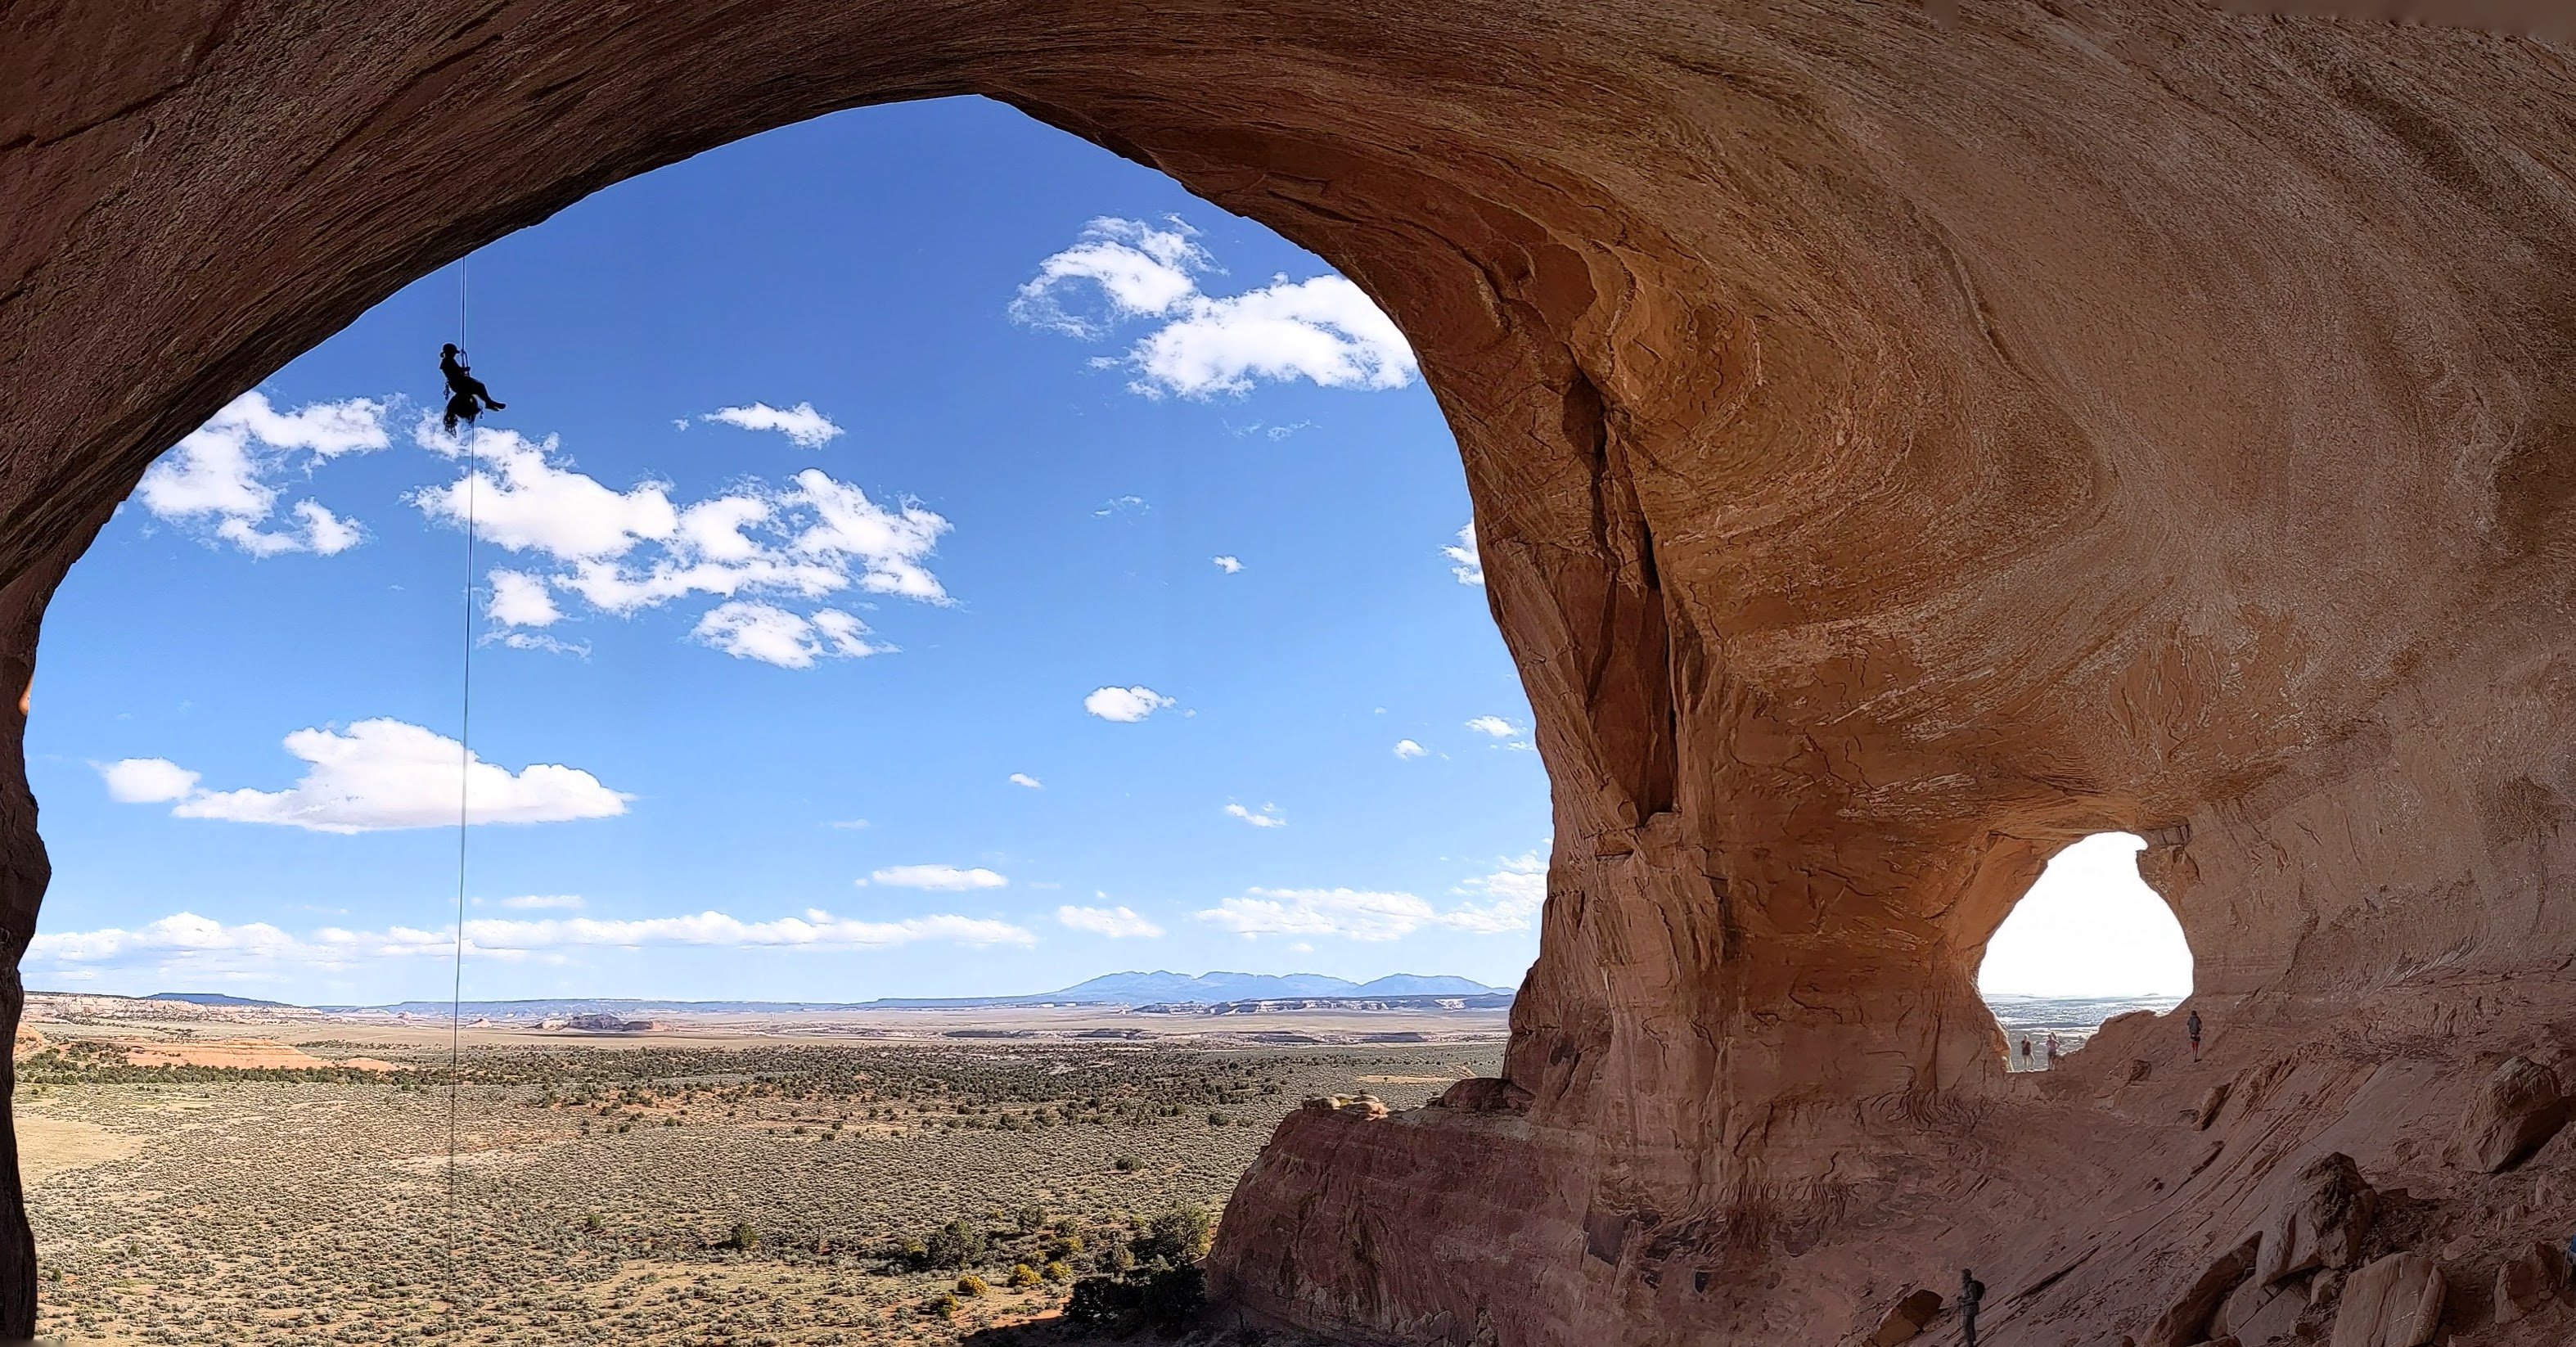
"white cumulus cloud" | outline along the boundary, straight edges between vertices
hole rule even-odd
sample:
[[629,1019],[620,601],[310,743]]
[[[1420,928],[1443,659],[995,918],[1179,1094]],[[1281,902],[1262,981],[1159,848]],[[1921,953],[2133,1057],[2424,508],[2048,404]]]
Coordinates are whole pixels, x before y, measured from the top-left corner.
[[1004,876],[985,868],[964,868],[941,864],[914,864],[888,867],[873,871],[870,878],[875,884],[940,891],[964,891],[1005,887],[1008,882]]
[[1014,772],[1007,777],[1008,783],[1030,789],[1043,789],[1043,784],[1037,777],[1024,773]]
[[1230,803],[1224,806],[1224,813],[1259,828],[1280,828],[1286,826],[1286,821],[1274,804],[1266,804],[1258,811],[1253,811],[1238,803]]
[[1394,755],[1402,759],[1418,758],[1426,755],[1427,750],[1417,742],[1410,739],[1400,739],[1393,748]]
[[1176,701],[1144,686],[1123,687],[1100,687],[1084,697],[1083,706],[1088,713],[1101,719],[1122,723],[1142,722],[1155,711],[1174,706]]
[[365,536],[359,527],[309,498],[292,505],[285,528],[271,529],[284,478],[342,454],[383,449],[391,442],[384,426],[385,404],[362,398],[310,404],[291,413],[277,411],[264,394],[253,391],[234,400],[147,469],[135,498],[159,519],[196,529],[261,558],[299,551],[331,556],[357,545]]
[[493,592],[486,613],[492,620],[509,627],[543,627],[561,620],[562,614],[541,577],[515,570],[497,569],[488,574]]
[[1472,521],[1459,530],[1457,543],[1442,547],[1441,552],[1452,564],[1452,573],[1458,584],[1483,588],[1486,582],[1475,526]]
[[150,803],[179,801],[192,794],[201,775],[165,759],[148,758],[124,760],[99,766],[111,799],[121,803]]
[[1230,555],[1219,555],[1212,559],[1214,564],[1222,571],[1227,574],[1233,574],[1240,573],[1243,569],[1243,564],[1237,557]]
[[1067,905],[1057,908],[1057,920],[1065,927],[1113,938],[1156,938],[1166,933],[1161,927],[1124,906],[1104,907]]
[[1464,722],[1465,728],[1496,738],[1512,738],[1521,732],[1518,727],[1503,718],[1486,714]]
[[1256,381],[1306,379],[1322,386],[1379,389],[1406,386],[1416,373],[1416,359],[1397,327],[1354,283],[1334,274],[1294,282],[1282,274],[1266,286],[1228,297],[1205,294],[1200,278],[1218,270],[1213,258],[1195,242],[1196,230],[1174,218],[1161,224],[1106,217],[1091,221],[1075,245],[1044,260],[1013,302],[1010,315],[1025,324],[1097,341],[1129,322],[1155,323],[1123,356],[1094,362],[1131,371],[1130,389],[1153,397],[1168,393],[1197,398],[1248,391]]
[[702,420],[722,423],[749,430],[780,432],[800,448],[817,449],[846,432],[806,401],[787,409],[774,408],[763,402],[755,402],[746,406],[728,407],[703,415]]
[[285,736],[285,749],[308,765],[302,778],[290,789],[210,791],[196,787],[197,775],[161,759],[130,759],[102,768],[112,796],[131,802],[173,802],[173,816],[289,826],[339,834],[454,825],[459,819],[461,790],[470,822],[527,824],[608,817],[625,814],[629,797],[604,786],[591,773],[563,765],[534,764],[516,773],[477,757],[465,758],[457,741],[399,720],[380,718],[355,722],[346,732],[308,728]]
[[478,428],[450,438],[426,420],[414,437],[426,448],[467,462],[460,480],[414,492],[410,499],[431,521],[461,527],[471,510],[478,538],[552,563],[551,568],[496,572],[491,618],[504,626],[538,626],[547,612],[564,617],[555,596],[572,595],[602,614],[623,617],[702,594],[720,601],[697,622],[692,637],[715,650],[793,668],[810,668],[817,660],[889,652],[896,647],[869,639],[866,625],[840,607],[789,609],[852,590],[945,606],[951,600],[926,564],[950,526],[946,519],[912,502],[881,505],[860,488],[810,468],[798,473],[788,487],[746,481],[704,500],[676,503],[667,484],[647,480],[620,491],[572,468],[551,437],[539,443],[507,430]]

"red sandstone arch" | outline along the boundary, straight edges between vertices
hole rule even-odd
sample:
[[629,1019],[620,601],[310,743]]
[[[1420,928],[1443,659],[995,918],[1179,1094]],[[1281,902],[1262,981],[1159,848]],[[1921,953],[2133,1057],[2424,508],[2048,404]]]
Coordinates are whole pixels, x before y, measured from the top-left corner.
[[[1516,1010],[1505,1086],[1378,1122],[1322,1111],[1293,1116],[1234,1198],[1212,1271],[1236,1306],[1349,1336],[1461,1344],[1831,1342],[1970,1259],[1998,1294],[1988,1314],[2105,1341],[2138,1330],[2330,1139],[2373,1176],[2443,1190],[2436,1226],[2495,1196],[2401,1143],[2476,1083],[2485,1053],[2564,1029],[2571,724],[2570,636],[2576,84],[2565,49],[2473,32],[2227,14],[2186,1],[1839,0],[1545,6],[1379,0],[821,0],[613,7],[563,0],[388,7],[341,0],[54,0],[0,13],[0,659],[23,688],[46,596],[150,459],[236,393],[412,278],[608,183],[763,128],[865,102],[982,92],[1142,161],[1329,257],[1373,293],[1410,334],[1465,453],[1495,611],[1528,685],[1557,800],[1544,949]],[[2201,1069],[2148,1027],[2117,1031],[2035,1097],[2003,1083],[1966,955],[2055,844],[2110,826],[2149,833],[2148,869],[2202,950],[2200,1003],[2222,1026]],[[47,874],[16,752],[0,789],[0,934],[23,949]],[[32,1248],[22,1219],[0,1227],[0,1332],[32,1322]],[[2214,1131],[2175,1120],[2218,1081],[2241,1102]],[[2396,1093],[2377,1071],[2391,1051],[2423,1062]]]

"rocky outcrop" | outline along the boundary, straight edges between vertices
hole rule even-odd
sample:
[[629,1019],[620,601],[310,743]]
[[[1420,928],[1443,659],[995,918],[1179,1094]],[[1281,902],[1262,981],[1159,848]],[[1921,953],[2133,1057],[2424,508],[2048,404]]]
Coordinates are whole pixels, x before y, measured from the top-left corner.
[[2571,1295],[2569,1253],[2563,1248],[2545,1243],[2535,1243],[2499,1266],[2494,1291],[2492,1314],[2499,1324],[2516,1322],[2555,1302],[2564,1304],[2576,1300],[2576,1295]]
[[2522,1056],[2508,1058],[2473,1096],[2458,1128],[2457,1147],[2461,1162],[2489,1174],[2515,1167],[2552,1139],[2567,1122],[2576,1102],[2564,1095],[2558,1078],[2548,1069]]
[[2333,1326],[2330,1347],[2423,1347],[2433,1341],[2439,1327],[2447,1287],[2435,1261],[2419,1253],[2392,1254],[2366,1266],[2348,1278]]
[[[2576,943],[2576,632],[2561,617],[2576,556],[2576,65],[2548,42],[2412,23],[2242,14],[2187,1],[1508,5],[1485,0],[808,0],[604,9],[578,0],[474,6],[41,0],[9,11],[0,81],[0,691],[0,969],[29,939],[49,874],[18,754],[40,618],[56,583],[152,458],[245,388],[415,277],[609,183],[761,129],[872,101],[981,92],[1138,160],[1330,257],[1403,325],[1459,439],[1496,619],[1525,680],[1555,796],[1541,953],[1513,1007],[1506,1081],[1437,1110],[1299,1109],[1237,1190],[1208,1270],[1232,1310],[1354,1339],[1557,1347],[1836,1341],[1873,1332],[1890,1296],[1974,1265],[1996,1290],[1987,1315],[2093,1341],[2150,1319],[2263,1221],[2277,1176],[2335,1149],[2408,1204],[2370,1237],[2499,1257],[2552,1219],[2438,1157],[2478,1066],[2575,1013],[2563,974]],[[2043,1083],[2010,1083],[1973,979],[1986,942],[2055,848],[2102,828],[2131,828],[2195,948],[2206,1062],[2162,1019],[2116,1024]],[[32,1320],[32,1243],[0,1200],[0,1334]]]
[[2138,1347],[2193,1347],[2213,1339],[2212,1322],[2231,1293],[2254,1272],[2260,1236],[2253,1237],[2209,1263],[2195,1276],[2137,1340]]
[[1910,1292],[1889,1308],[1868,1339],[1868,1347],[1897,1347],[1916,1338],[1943,1308],[1943,1299],[1939,1293],[1926,1289],[1917,1289]]

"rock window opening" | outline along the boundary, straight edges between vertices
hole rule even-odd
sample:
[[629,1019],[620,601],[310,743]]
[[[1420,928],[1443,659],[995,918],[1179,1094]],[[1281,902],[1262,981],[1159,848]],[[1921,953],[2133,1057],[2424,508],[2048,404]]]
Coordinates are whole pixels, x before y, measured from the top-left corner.
[[2146,843],[2131,833],[2101,833],[2083,839],[2060,851],[1989,939],[1979,973],[1979,991],[2004,1032],[2010,1071],[2047,1070],[2053,1059],[2081,1048],[2106,1019],[2135,1010],[2167,1011],[2191,994],[2193,958],[2180,924],[2167,903],[2137,874],[2136,857]]

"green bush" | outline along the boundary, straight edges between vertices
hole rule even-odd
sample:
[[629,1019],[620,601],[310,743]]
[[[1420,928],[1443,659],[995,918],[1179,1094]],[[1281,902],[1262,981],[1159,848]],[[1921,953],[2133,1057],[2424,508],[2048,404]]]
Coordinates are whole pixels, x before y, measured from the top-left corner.
[[760,1232],[747,1221],[737,1223],[725,1243],[726,1246],[745,1252],[758,1250],[761,1242]]
[[1047,1262],[1039,1274],[1046,1282],[1060,1284],[1072,1277],[1072,1268],[1059,1258]]
[[1119,1172],[1124,1173],[1135,1172],[1143,1168],[1143,1162],[1133,1155],[1120,1155],[1113,1161],[1113,1168]]
[[965,1297],[980,1297],[989,1293],[990,1287],[981,1277],[972,1273],[959,1276],[954,1287],[956,1294]]
[[1007,1279],[1007,1285],[1015,1289],[1023,1289],[1037,1285],[1040,1280],[1040,1274],[1027,1263],[1023,1262],[1014,1265]]
[[954,1318],[962,1303],[956,1294],[943,1292],[930,1300],[926,1306],[927,1312],[943,1320]]

